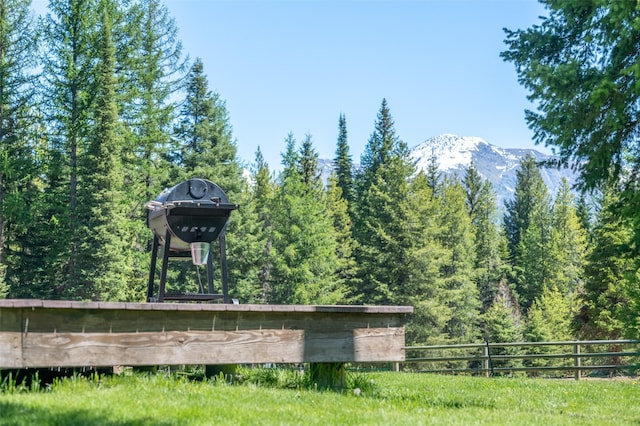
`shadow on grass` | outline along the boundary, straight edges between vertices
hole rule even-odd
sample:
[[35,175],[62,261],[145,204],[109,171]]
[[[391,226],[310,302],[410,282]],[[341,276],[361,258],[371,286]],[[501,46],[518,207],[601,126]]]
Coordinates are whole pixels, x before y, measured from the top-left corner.
[[25,425],[102,425],[110,426],[121,425],[154,425],[167,426],[173,424],[172,422],[163,422],[156,419],[142,417],[131,419],[115,420],[109,419],[109,413],[102,411],[92,411],[88,409],[84,410],[59,408],[54,411],[37,407],[36,408],[17,403],[0,401],[0,425],[10,425],[14,426]]

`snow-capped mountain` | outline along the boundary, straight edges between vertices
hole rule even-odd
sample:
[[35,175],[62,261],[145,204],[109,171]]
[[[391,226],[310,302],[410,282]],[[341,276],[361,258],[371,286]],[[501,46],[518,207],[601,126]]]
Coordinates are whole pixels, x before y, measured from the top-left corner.
[[[426,140],[421,144],[411,149],[411,155],[418,169],[427,170],[432,157],[435,156],[440,170],[445,175],[456,175],[463,177],[466,169],[472,161],[482,177],[489,180],[493,185],[497,195],[498,206],[503,207],[504,201],[512,197],[515,189],[516,179],[516,173],[521,161],[527,154],[531,154],[538,162],[553,158],[534,149],[508,149],[497,147],[478,137],[465,137],[448,134],[443,134]],[[575,181],[577,176],[571,169],[540,168],[541,174],[552,196],[556,196],[562,177],[566,178],[571,186]]]

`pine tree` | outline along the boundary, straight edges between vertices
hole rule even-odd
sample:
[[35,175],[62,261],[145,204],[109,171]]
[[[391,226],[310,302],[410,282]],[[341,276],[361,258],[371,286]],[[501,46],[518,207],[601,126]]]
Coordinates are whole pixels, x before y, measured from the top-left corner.
[[34,81],[30,73],[36,66],[34,23],[30,9],[30,2],[26,0],[7,0],[0,7],[0,299],[10,291],[11,282],[20,283],[22,273],[26,271],[24,259],[29,254],[25,248],[29,243],[26,237],[32,215],[33,202],[38,192],[35,186],[38,174],[36,168],[35,145],[28,132],[34,127],[28,118],[33,110]]
[[[544,287],[541,294],[532,305],[527,314],[527,321],[525,329],[525,333],[526,341],[533,342],[568,341],[572,340],[571,323],[573,313],[571,309],[572,302],[570,297],[564,295],[553,285],[549,287]],[[563,353],[563,347],[543,346],[530,348],[530,353],[541,354],[546,354]],[[561,365],[563,361],[560,359],[548,359],[540,358],[529,361],[528,365],[541,366],[556,366]]]
[[587,250],[586,232],[581,226],[574,200],[569,187],[567,180],[563,178],[553,206],[553,218],[551,242],[552,246],[552,269],[555,274],[552,281],[563,295],[574,295],[581,291],[584,274],[585,257]]
[[254,203],[261,236],[262,249],[258,264],[260,269],[258,273],[258,281],[261,292],[261,301],[266,303],[268,300],[272,291],[271,282],[271,271],[272,267],[271,256],[271,249],[273,241],[273,214],[272,207],[275,194],[275,186],[268,165],[265,161],[259,146],[251,172],[253,184],[251,188],[251,197]]
[[[506,342],[523,342],[523,327],[519,307],[517,302],[513,296],[511,290],[504,280],[499,285],[494,298],[490,306],[483,315],[485,339],[489,342],[499,343]],[[517,347],[512,347],[508,346],[503,348],[495,348],[491,351],[492,356],[514,356],[520,354],[521,350]],[[509,367],[513,368],[522,366],[522,360],[492,360],[493,366],[502,368]]]
[[311,135],[307,134],[301,145],[298,155],[300,177],[304,186],[314,193],[319,194],[323,191],[323,184],[320,171],[318,167],[318,155],[313,146]]
[[360,266],[362,286],[359,291],[362,302],[388,304],[405,297],[405,287],[411,276],[411,271],[408,267],[412,242],[408,226],[410,221],[407,201],[409,192],[409,181],[415,169],[409,157],[407,145],[396,136],[393,122],[387,102],[383,99],[377,118],[374,131],[369,140],[361,159],[361,171],[356,178],[356,201],[354,232],[358,245],[356,257]]
[[518,171],[514,198],[506,202],[506,211],[504,222],[511,262],[514,268],[516,291],[522,307],[525,312],[540,294],[545,285],[549,285],[553,272],[551,265],[551,200],[547,189],[534,158],[529,155],[522,160]]
[[186,62],[182,56],[182,46],[177,37],[177,28],[166,7],[158,0],[140,0],[129,10],[130,24],[136,31],[130,38],[131,54],[128,64],[131,68],[128,84],[130,92],[126,106],[133,137],[128,140],[132,145],[125,147],[126,165],[129,171],[130,191],[137,199],[149,200],[156,197],[164,187],[168,185],[170,165],[169,161],[171,146],[171,127],[174,116],[175,108],[173,96],[181,87]]
[[263,266],[263,258],[267,235],[260,220],[258,201],[254,195],[254,189],[250,188],[249,183],[244,181],[241,193],[235,193],[233,201],[239,204],[240,208],[232,213],[227,229],[227,254],[230,295],[243,303],[258,303],[263,300],[260,279],[260,273]]
[[442,177],[439,167],[438,158],[435,153],[435,149],[432,149],[432,153],[429,158],[429,162],[427,168],[426,174],[429,185],[433,192],[434,196],[438,195],[440,185]]
[[328,212],[332,219],[336,242],[336,255],[338,263],[336,270],[336,276],[346,284],[348,297],[355,294],[359,283],[358,278],[358,266],[355,258],[356,242],[353,237],[352,228],[352,224],[348,209],[348,201],[343,197],[338,178],[334,173],[329,178],[328,186],[326,195]]
[[47,236],[49,251],[44,254],[51,286],[56,289],[54,297],[75,298],[81,286],[79,282],[78,257],[81,247],[80,221],[78,207],[79,173],[79,159],[85,154],[90,136],[91,114],[94,104],[97,59],[96,36],[97,3],[93,0],[52,0],[49,5],[50,13],[47,18],[44,30],[45,49],[47,53],[43,61],[44,91],[51,137],[49,161],[55,163],[48,166],[46,211],[45,216],[51,222],[50,231]]
[[640,158],[637,154],[640,104],[637,82],[640,78],[640,69],[637,65],[638,57],[637,35],[638,6],[634,1],[544,2],[549,13],[542,23],[525,30],[506,31],[508,50],[502,53],[503,58],[514,63],[520,81],[529,91],[529,98],[538,108],[526,112],[526,118],[534,133],[535,142],[556,148],[560,165],[571,165],[581,172],[581,185],[587,189],[595,189],[611,180],[616,181],[630,170],[635,178],[625,179],[621,189],[623,202],[618,207],[621,214],[633,220],[635,243],[629,250],[640,250],[640,190],[637,178],[640,167]]
[[[302,173],[309,164],[308,160],[316,155],[314,151],[298,153],[295,148],[295,140],[291,134],[286,139],[286,150],[283,156],[283,170],[280,177],[280,185],[275,195],[272,206],[273,222],[273,233],[270,257],[270,292],[267,299],[271,303],[300,304],[333,304],[345,301],[346,289],[343,281],[336,276],[338,265],[335,235],[330,216],[327,212],[326,202],[323,194],[318,192],[314,182],[306,183]],[[309,170],[307,176],[316,176],[317,170]]]
[[122,231],[126,219],[123,204],[123,178],[120,151],[122,141],[120,137],[116,93],[118,89],[115,72],[115,47],[113,41],[112,26],[115,4],[108,0],[99,0],[98,70],[95,86],[95,103],[92,119],[93,125],[86,149],[79,161],[78,168],[81,181],[78,190],[78,202],[79,250],[77,255],[78,277],[78,286],[73,292],[73,296],[80,299],[99,300],[126,300],[131,298],[126,283],[128,264],[126,259],[127,241]]
[[[635,274],[637,270],[634,257],[629,256],[628,246],[632,243],[633,229],[627,218],[621,217],[616,213],[616,207],[619,202],[620,194],[616,185],[609,185],[604,191],[593,232],[592,249],[587,256],[587,264],[585,268],[585,289],[583,297],[584,303],[579,316],[581,336],[588,339],[617,339],[625,337],[625,332],[635,329],[636,320],[626,317],[627,305],[633,302],[634,288],[638,285]],[[633,316],[637,317],[637,310]]]
[[341,190],[342,196],[347,202],[350,210],[354,197],[353,180],[353,163],[349,151],[347,132],[347,127],[345,115],[341,113],[339,120],[339,133],[337,141],[336,156],[334,159],[333,164],[336,171],[337,185]]
[[497,225],[497,217],[496,196],[491,184],[488,180],[482,178],[472,162],[467,169],[463,180],[463,184],[466,192],[466,203],[473,229],[475,245],[475,279],[480,295],[484,312],[491,304],[498,288],[498,284],[504,277],[506,273],[504,262],[501,257],[500,248],[500,234]]
[[396,299],[397,304],[414,306],[414,313],[407,322],[406,341],[414,344],[443,343],[449,339],[446,333],[446,328],[451,319],[452,309],[449,305],[448,293],[441,273],[442,267],[447,258],[448,253],[442,245],[440,239],[443,233],[442,222],[440,218],[440,201],[435,198],[431,187],[426,176],[423,172],[419,172],[411,183],[408,201],[410,215],[407,222],[409,229],[412,245],[408,254],[409,260],[407,267],[411,272],[411,277],[405,285],[402,292]]
[[186,97],[183,103],[175,133],[178,144],[178,157],[175,161],[179,176],[174,179],[179,181],[195,177],[206,178],[216,183],[230,196],[239,193],[241,184],[241,168],[237,158],[237,150],[232,138],[232,132],[228,114],[225,104],[217,93],[210,92],[202,61],[197,58],[187,77],[186,90]]
[[448,336],[455,341],[464,342],[475,341],[480,334],[479,314],[481,306],[478,289],[474,282],[474,262],[475,258],[474,235],[471,221],[466,208],[466,193],[458,181],[446,179],[443,185],[440,201],[440,218],[442,222],[442,232],[440,240],[446,254],[441,267],[441,271],[447,296],[448,305],[451,310],[451,317],[448,322],[446,329]]

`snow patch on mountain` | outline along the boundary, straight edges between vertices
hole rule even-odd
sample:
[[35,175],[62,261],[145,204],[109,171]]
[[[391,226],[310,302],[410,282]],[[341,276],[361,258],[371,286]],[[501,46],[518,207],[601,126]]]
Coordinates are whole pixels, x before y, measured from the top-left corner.
[[[514,194],[517,178],[516,173],[520,165],[521,160],[530,154],[539,162],[553,158],[534,149],[512,149],[496,147],[480,137],[459,136],[451,134],[443,134],[431,138],[410,150],[410,154],[418,170],[427,170],[431,162],[431,158],[435,156],[440,171],[445,175],[463,178],[466,171],[472,161],[481,176],[491,182],[497,195],[498,206],[502,207],[505,201],[511,198]],[[540,168],[541,174],[552,196],[555,196],[564,176],[572,186],[576,179],[575,173],[569,169]]]

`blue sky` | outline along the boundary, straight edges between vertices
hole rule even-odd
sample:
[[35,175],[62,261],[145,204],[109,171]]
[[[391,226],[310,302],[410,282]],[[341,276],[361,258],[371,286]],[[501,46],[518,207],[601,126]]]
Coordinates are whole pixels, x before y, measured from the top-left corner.
[[271,169],[279,169],[285,136],[291,131],[299,143],[309,133],[321,158],[334,158],[339,115],[345,113],[350,149],[354,161],[358,161],[372,132],[382,98],[387,99],[398,136],[412,147],[433,136],[444,133],[481,137],[493,144],[504,147],[533,147],[532,134],[524,119],[524,110],[531,107],[526,98],[526,91],[519,85],[513,64],[503,62],[498,54],[505,49],[503,28],[523,29],[539,22],[539,16],[545,14],[543,7],[534,0],[513,0],[333,1],[246,1],[166,0],[166,4],[178,27],[185,51],[193,58],[201,57],[212,89],[226,101],[240,157],[250,163],[259,145]]
[[524,119],[524,110],[531,107],[526,98],[526,91],[518,83],[513,64],[503,62],[498,54],[505,49],[503,27],[522,30],[538,22],[545,11],[535,0],[498,0],[328,1],[164,0],[175,21],[185,53],[192,59],[201,58],[212,90],[226,102],[240,159],[251,163],[259,145],[272,170],[279,170],[285,137],[291,131],[299,143],[309,133],[321,158],[334,158],[339,115],[345,113],[351,155],[357,163],[371,134],[383,98],[387,99],[398,136],[411,148],[433,136],[444,133],[480,137],[500,147],[535,147]]

